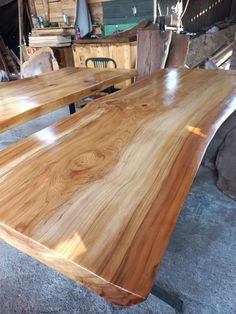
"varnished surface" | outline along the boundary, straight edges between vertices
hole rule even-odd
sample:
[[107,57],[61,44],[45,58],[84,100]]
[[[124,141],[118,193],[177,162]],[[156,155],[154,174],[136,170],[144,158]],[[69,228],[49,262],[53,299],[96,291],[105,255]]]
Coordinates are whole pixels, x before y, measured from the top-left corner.
[[151,290],[156,271],[159,267],[178,217],[207,146],[216,131],[223,122],[236,108],[236,72],[197,70],[163,70],[148,78],[140,81],[126,89],[92,103],[80,112],[69,117],[57,124],[39,132],[10,148],[0,154],[0,238],[12,245],[89,288],[112,302],[122,305],[129,305],[143,301]]
[[98,91],[102,90],[115,84],[126,80],[135,76],[136,72],[133,70],[114,69],[116,70],[106,69],[89,69],[65,68],[60,70],[51,72],[46,74],[8,83],[0,84],[0,132],[16,126],[39,116],[55,110],[69,104],[77,101],[85,97],[91,96]]

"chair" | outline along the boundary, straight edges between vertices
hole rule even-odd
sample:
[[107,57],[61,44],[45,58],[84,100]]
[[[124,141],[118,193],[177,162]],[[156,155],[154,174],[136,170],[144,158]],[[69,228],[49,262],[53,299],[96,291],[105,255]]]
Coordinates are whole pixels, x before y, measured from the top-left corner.
[[[94,68],[107,68],[109,67],[109,63],[112,64],[113,64],[113,68],[117,68],[117,65],[114,59],[105,57],[93,57],[85,60],[85,66],[89,68],[88,63],[93,63]],[[118,90],[112,86],[103,91],[109,94],[114,92]]]
[[99,57],[94,57],[86,59],[85,64],[86,67],[88,67],[88,63],[91,62],[92,62],[94,67],[97,68],[108,68],[109,62],[111,65],[112,63],[114,68],[117,68],[117,64],[116,64],[115,60],[111,59],[113,58]]

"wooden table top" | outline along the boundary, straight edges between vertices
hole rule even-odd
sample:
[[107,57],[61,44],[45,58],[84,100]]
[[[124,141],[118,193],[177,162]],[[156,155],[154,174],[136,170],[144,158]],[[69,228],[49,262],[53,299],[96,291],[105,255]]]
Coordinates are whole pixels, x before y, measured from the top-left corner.
[[11,82],[0,84],[0,132],[16,126],[39,116],[55,110],[84,98],[92,95],[99,91],[136,76],[136,70],[110,69],[94,69],[65,68],[48,73],[42,75]]
[[0,153],[0,238],[81,284],[86,286],[115,304],[130,305],[143,301],[148,295],[152,287],[156,272],[160,265],[171,235],[206,148],[212,137],[223,122],[236,108],[236,72],[209,70],[163,70],[158,73],[136,83],[121,91],[90,104],[84,109],[60,122],[37,133]]

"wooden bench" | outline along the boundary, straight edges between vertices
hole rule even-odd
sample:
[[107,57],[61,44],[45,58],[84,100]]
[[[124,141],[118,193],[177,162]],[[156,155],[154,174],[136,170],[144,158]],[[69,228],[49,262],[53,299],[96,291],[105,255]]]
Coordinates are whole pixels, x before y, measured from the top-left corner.
[[216,131],[224,121],[236,108],[236,72],[208,70],[163,70],[123,90],[92,103],[78,113],[68,117],[62,121],[35,134],[0,153],[0,238],[8,243],[97,293],[113,303],[126,306],[144,301],[151,291],[156,273],[159,268],[173,230],[206,148]]
[[134,70],[112,69],[90,69],[64,68],[60,70],[51,72],[38,76],[32,77],[17,81],[5,83],[0,85],[0,131],[4,131],[44,114],[48,113],[87,97],[93,95],[102,90],[122,81],[135,77],[137,72]]

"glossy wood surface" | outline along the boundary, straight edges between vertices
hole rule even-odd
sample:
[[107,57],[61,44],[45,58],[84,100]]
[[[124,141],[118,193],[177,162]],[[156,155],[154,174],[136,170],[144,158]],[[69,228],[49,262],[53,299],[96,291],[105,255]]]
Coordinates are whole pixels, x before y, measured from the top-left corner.
[[131,305],[142,301],[148,296],[173,230],[206,148],[213,135],[223,122],[236,108],[236,72],[209,70],[162,70],[157,73],[132,85],[126,89],[92,103],[84,109],[55,125],[41,131],[0,153],[0,238],[97,293],[114,303],[122,305]]
[[136,70],[110,69],[90,69],[64,68],[63,69],[38,76],[17,81],[0,84],[0,132],[16,126],[39,116],[55,110],[86,97],[90,96],[108,87],[136,76]]

